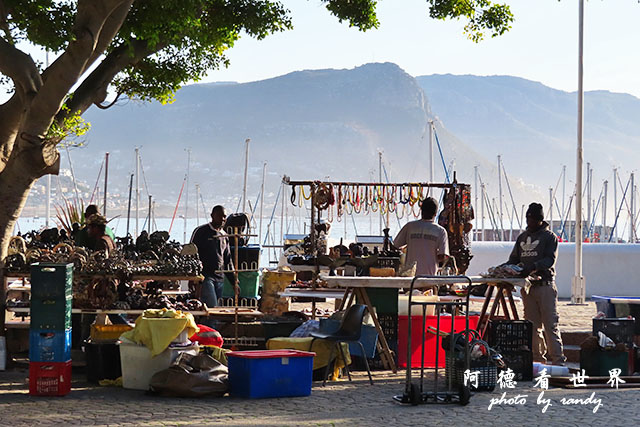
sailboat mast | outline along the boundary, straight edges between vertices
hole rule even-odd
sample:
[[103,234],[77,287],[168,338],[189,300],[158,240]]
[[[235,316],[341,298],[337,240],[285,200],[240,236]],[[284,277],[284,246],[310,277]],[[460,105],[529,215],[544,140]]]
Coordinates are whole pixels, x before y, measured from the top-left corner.
[[135,171],[136,169],[135,178],[135,195],[136,193],[135,202],[135,239],[139,234],[139,204],[140,200],[139,181],[140,166],[139,157],[139,148],[135,148]]
[[264,162],[263,165],[262,181],[261,186],[260,207],[259,230],[259,239],[258,244],[262,245],[263,216],[264,196],[265,198],[264,190],[265,184],[266,172],[267,162]]
[[502,181],[502,172],[501,159],[501,155],[497,155],[498,163],[498,175],[499,197],[499,207],[500,231],[500,240],[504,240],[503,212],[503,204]]
[[189,182],[190,168],[190,164],[191,148],[186,149],[187,153],[187,168],[186,183],[185,206],[184,221],[183,238],[183,242],[187,244],[187,223],[189,202]]
[[247,186],[248,166],[249,148],[250,138],[245,139],[245,166],[244,171],[243,194],[243,213],[247,212],[246,208],[247,200]]
[[107,191],[108,181],[109,159],[109,152],[105,152],[105,170],[104,191],[104,197],[103,214],[106,218],[107,212]]

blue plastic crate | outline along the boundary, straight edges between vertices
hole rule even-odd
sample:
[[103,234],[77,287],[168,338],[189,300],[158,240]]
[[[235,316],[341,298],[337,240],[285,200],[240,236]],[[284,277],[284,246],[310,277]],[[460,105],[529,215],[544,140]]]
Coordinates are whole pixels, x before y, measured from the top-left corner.
[[71,359],[71,329],[59,331],[60,330],[52,330],[30,329],[29,357],[31,362],[65,362]]
[[241,351],[227,353],[229,373],[230,394],[235,397],[254,398],[289,397],[309,396],[311,392],[313,361],[315,353],[292,350],[260,350],[256,351]]
[[607,318],[616,318],[616,312],[614,304],[611,303],[610,300],[611,297],[605,296],[592,295],[590,299],[596,303],[596,308],[598,312],[603,312]]
[[[376,347],[378,336],[375,326],[363,324],[361,328],[361,336],[360,341],[363,345],[366,356],[371,359],[375,357],[376,351]],[[320,319],[319,326],[319,332],[324,333],[332,333],[337,331],[340,325],[340,321],[335,319]],[[354,356],[362,357],[362,351],[357,342],[349,342],[349,353]]]

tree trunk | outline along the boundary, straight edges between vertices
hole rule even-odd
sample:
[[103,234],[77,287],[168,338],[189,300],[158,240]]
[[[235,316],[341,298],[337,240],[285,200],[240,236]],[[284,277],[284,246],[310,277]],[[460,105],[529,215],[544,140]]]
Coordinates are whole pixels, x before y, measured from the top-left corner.
[[0,260],[4,260],[7,255],[8,246],[13,233],[14,226],[19,217],[28,197],[31,188],[38,177],[31,173],[23,164],[19,159],[11,159],[7,166],[0,175]]

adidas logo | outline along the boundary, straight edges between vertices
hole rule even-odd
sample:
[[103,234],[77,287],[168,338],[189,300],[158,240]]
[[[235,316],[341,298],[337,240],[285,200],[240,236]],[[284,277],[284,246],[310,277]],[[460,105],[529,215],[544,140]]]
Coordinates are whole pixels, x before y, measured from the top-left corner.
[[539,240],[531,241],[531,236],[528,236],[525,242],[520,242],[520,244],[522,251],[521,256],[524,257],[530,257],[537,256],[538,252],[535,250],[539,244]]

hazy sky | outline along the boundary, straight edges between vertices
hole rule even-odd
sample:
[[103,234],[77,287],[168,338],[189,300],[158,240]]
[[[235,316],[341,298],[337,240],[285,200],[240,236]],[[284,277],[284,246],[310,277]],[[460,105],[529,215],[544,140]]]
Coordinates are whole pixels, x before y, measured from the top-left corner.
[[[438,21],[428,18],[426,0],[380,0],[378,7],[381,28],[363,33],[338,22],[322,6],[318,0],[283,0],[293,16],[294,30],[270,36],[260,42],[244,37],[227,53],[232,63],[228,69],[212,72],[205,81],[231,80],[243,82],[263,79],[302,69],[337,68],[351,68],[369,62],[393,62],[412,75],[441,74],[512,75],[538,81],[555,88],[571,91],[577,90],[578,20],[578,0],[508,0],[516,19],[511,30],[501,37],[485,40],[476,45],[462,34],[463,21]],[[640,97],[640,57],[637,50],[640,45],[640,3],[635,0],[594,0],[585,2],[585,90],[602,89],[633,94]]]

